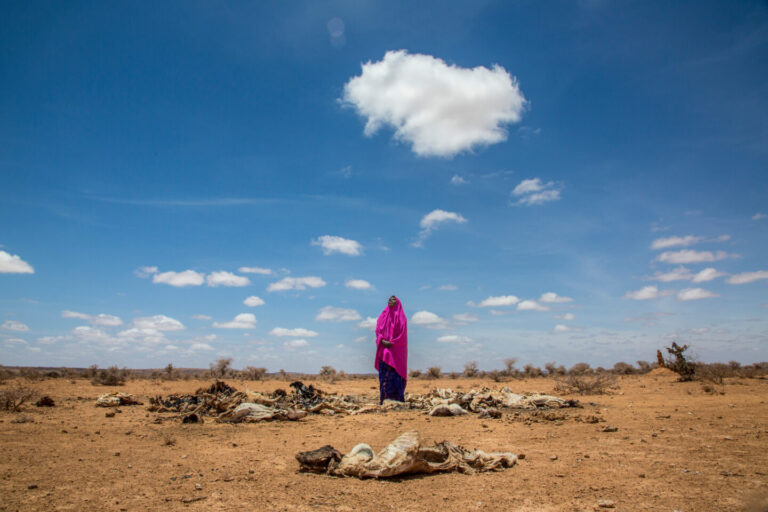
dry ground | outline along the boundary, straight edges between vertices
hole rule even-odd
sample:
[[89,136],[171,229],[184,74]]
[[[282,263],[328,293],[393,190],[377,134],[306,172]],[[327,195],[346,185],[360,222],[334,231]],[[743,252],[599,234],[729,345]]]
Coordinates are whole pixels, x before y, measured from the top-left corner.
[[[529,415],[505,413],[502,419],[480,419],[475,416],[431,418],[415,410],[355,416],[311,416],[299,422],[183,425],[175,421],[153,424],[157,415],[140,406],[125,407],[113,418],[104,417],[107,410],[93,406],[96,396],[113,388],[96,387],[85,381],[49,380],[29,384],[56,399],[56,408],[25,407],[24,413],[0,413],[0,510],[297,510],[519,510],[573,511],[593,510],[600,500],[613,500],[617,510],[691,511],[766,510],[747,503],[768,497],[768,380],[729,379],[723,395],[705,394],[698,383],[676,383],[670,375],[656,375],[622,377],[614,394],[581,398],[585,408],[565,411],[565,416],[555,420],[523,421]],[[444,474],[387,481],[344,479],[298,472],[295,453],[329,444],[344,452],[363,441],[378,449],[404,430],[418,429],[426,440],[444,440],[489,451],[506,450],[527,455],[517,466],[501,472],[476,475]],[[117,389],[139,395],[146,402],[147,395],[192,392],[207,381],[160,382],[133,381]],[[468,389],[483,385],[498,387],[492,381],[443,379],[436,381],[412,380],[407,391],[423,392],[435,386]],[[358,380],[319,385],[325,391],[376,394],[375,380]],[[515,391],[552,392],[555,383],[547,378],[506,382]],[[251,390],[288,389],[285,381],[248,382]],[[606,421],[595,424],[575,421],[575,416],[597,415]],[[619,427],[616,433],[601,432],[604,425]],[[23,417],[33,421],[25,423],[11,422]],[[182,501],[190,498],[202,498],[189,504]],[[232,383],[241,390],[243,381]]]

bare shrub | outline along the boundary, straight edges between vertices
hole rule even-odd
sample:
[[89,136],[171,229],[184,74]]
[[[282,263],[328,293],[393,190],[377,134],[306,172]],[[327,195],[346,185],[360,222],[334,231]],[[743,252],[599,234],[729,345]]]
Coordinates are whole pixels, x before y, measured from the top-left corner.
[[85,369],[85,374],[86,378],[92,379],[95,378],[98,372],[98,365],[96,364],[92,364],[86,371]]
[[566,374],[567,372],[564,366],[558,366],[556,362],[552,361],[554,362],[549,362],[545,364],[545,369],[548,376],[561,376]]
[[250,380],[259,381],[264,379],[267,373],[267,369],[262,367],[247,366],[242,372],[246,377],[246,378]]
[[517,360],[516,358],[506,358],[504,361],[505,369],[503,370],[506,375],[510,377],[514,377],[519,376],[519,371],[515,367]]
[[116,365],[106,369],[100,369],[90,382],[94,385],[116,386],[125,384],[125,375],[126,371],[125,369],[121,370]]
[[722,363],[714,363],[710,364],[697,364],[695,370],[695,378],[703,382],[709,382],[715,385],[724,386],[725,382],[724,378],[735,376],[735,371],[730,366]]
[[555,389],[560,392],[569,393],[576,393],[583,395],[605,394],[610,389],[616,387],[616,377],[610,374],[606,373],[595,375],[575,375],[571,374],[564,378],[557,378]]
[[613,373],[621,375],[627,375],[636,373],[636,369],[630,364],[623,362],[616,362],[613,368]]
[[172,364],[173,363],[169,363],[164,369],[165,374],[164,375],[164,379],[167,380],[174,380],[178,377],[178,373]]
[[448,378],[455,380],[459,378],[462,375],[457,372],[451,372],[447,374]]
[[418,378],[422,376],[422,371],[417,369],[413,369],[415,370],[410,370],[409,374],[409,378]]
[[441,367],[437,366],[433,366],[435,367],[430,367],[427,371],[425,375],[425,378],[432,380],[433,379],[440,379],[442,376]]
[[530,364],[526,364],[523,369],[523,374],[528,378],[533,378],[540,377],[544,374],[540,367],[536,367]]
[[31,381],[37,381],[43,379],[43,375],[38,369],[25,367],[19,369],[19,374],[21,377]]
[[696,371],[695,366],[692,362],[686,359],[685,352],[689,347],[689,345],[679,345],[674,341],[670,347],[666,347],[667,352],[675,359],[669,358],[664,362],[666,367],[679,375],[679,381],[692,381]]
[[337,375],[337,371],[331,366],[323,366],[319,373],[319,377],[332,384],[335,380]]
[[580,362],[573,365],[568,372],[569,375],[584,375],[593,373],[593,372],[589,364],[584,362]]
[[466,363],[464,367],[463,376],[468,378],[477,377],[479,372],[478,371],[477,361],[472,361],[467,363]]
[[652,364],[647,361],[641,360],[636,361],[636,365],[637,363],[639,373],[647,373],[652,370]]
[[209,364],[211,377],[218,379],[222,379],[227,376],[227,375],[231,369],[232,358],[220,358],[214,362]]
[[32,389],[17,382],[16,386],[8,389],[0,390],[0,407],[5,410],[19,413],[21,405],[32,400],[36,396],[36,392]]
[[163,446],[175,446],[177,442],[177,439],[173,436],[167,433],[164,437],[163,442]]
[[508,377],[506,376],[504,371],[494,370],[488,373],[488,377],[495,382],[502,382],[506,381]]

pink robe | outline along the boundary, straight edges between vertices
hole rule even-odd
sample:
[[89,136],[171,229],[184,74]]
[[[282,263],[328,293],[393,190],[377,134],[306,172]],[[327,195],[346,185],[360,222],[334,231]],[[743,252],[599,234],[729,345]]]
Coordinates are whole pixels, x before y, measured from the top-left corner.
[[[407,381],[407,354],[408,350],[407,333],[407,320],[400,301],[397,298],[397,302],[393,307],[387,306],[382,312],[377,320],[376,333],[376,349],[375,368],[379,370],[379,363],[383,361],[394,369],[403,379]],[[382,338],[392,343],[392,348],[386,348],[381,342]]]

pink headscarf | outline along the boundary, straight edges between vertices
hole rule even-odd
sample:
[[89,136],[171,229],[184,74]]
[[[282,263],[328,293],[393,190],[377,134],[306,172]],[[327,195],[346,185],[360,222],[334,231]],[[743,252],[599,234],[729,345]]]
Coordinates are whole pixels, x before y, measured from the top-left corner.
[[[380,360],[394,368],[397,373],[405,380],[407,380],[407,320],[400,301],[397,297],[394,307],[386,306],[378,318],[376,329],[376,340],[377,348],[375,362],[375,367],[378,371]],[[386,348],[381,342],[382,338],[392,343],[392,348]]]

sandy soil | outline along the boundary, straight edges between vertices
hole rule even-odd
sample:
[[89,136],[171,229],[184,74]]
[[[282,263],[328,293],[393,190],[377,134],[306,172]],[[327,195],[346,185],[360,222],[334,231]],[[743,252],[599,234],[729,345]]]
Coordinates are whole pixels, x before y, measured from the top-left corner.
[[[716,511],[723,510],[766,510],[747,505],[768,495],[768,380],[729,380],[724,395],[706,394],[698,383],[677,383],[662,370],[654,375],[623,377],[613,395],[579,397],[585,408],[561,411],[553,420],[506,412],[502,419],[480,419],[475,416],[432,418],[416,411],[350,416],[311,416],[298,422],[184,425],[172,420],[154,424],[157,415],[140,406],[125,407],[113,418],[104,417],[107,409],[94,407],[95,397],[113,388],[96,387],[85,381],[50,380],[28,384],[57,401],[54,408],[25,407],[23,414],[0,412],[0,510],[286,510],[441,510],[538,510],[549,511],[594,510],[600,500],[613,500],[616,510]],[[466,447],[526,454],[516,467],[499,472],[476,475],[446,474],[377,481],[337,478],[298,472],[295,453],[329,444],[344,452],[361,441],[380,449],[400,432],[416,428],[427,441],[449,440]],[[195,381],[162,382],[134,381],[118,389],[146,397],[150,395],[192,391],[209,382]],[[436,386],[467,390],[483,385],[499,387],[491,381],[445,379],[438,381],[413,380],[407,391],[424,392]],[[325,391],[375,395],[376,381],[359,380],[320,385]],[[507,382],[514,391],[552,393],[554,382],[547,378]],[[247,383],[251,390],[271,391],[288,383],[269,381]],[[592,414],[606,420],[593,425],[575,420]],[[605,425],[618,426],[618,432],[601,432]],[[231,382],[240,390],[245,383]],[[23,416],[31,422],[16,423]],[[182,500],[202,498],[190,504]]]

